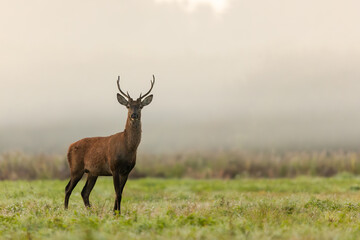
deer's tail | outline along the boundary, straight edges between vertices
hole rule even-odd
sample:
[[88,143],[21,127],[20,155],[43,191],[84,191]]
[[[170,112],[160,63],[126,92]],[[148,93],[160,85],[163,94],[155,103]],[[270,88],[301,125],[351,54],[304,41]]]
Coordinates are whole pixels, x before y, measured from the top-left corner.
[[72,158],[72,153],[73,149],[71,144],[68,150],[67,157],[67,158],[70,169],[71,169],[72,161],[71,162]]

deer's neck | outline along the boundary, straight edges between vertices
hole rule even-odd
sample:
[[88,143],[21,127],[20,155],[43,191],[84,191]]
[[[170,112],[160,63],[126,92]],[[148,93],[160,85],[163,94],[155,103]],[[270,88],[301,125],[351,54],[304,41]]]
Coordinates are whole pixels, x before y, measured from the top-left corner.
[[138,120],[133,121],[128,118],[126,124],[124,132],[125,140],[126,145],[128,149],[132,151],[136,151],[138,146],[139,146],[141,139],[141,131],[142,133],[141,126],[141,122],[142,121]]

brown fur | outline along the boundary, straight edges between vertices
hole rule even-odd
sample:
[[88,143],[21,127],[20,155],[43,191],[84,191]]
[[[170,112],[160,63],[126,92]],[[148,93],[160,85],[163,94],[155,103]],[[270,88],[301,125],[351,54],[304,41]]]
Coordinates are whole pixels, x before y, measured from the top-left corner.
[[[70,169],[70,180],[65,189],[65,209],[67,209],[70,196],[74,188],[85,173],[87,173],[87,181],[81,193],[85,206],[90,208],[89,196],[96,182],[98,176],[113,176],[114,185],[116,196],[114,207],[114,211],[120,211],[122,192],[130,172],[134,168],[136,161],[136,152],[141,140],[141,111],[142,107],[148,105],[152,99],[152,94],[143,101],[141,97],[134,102],[130,97],[128,101],[118,97],[119,102],[126,105],[129,110],[126,125],[124,131],[107,137],[102,137],[84,138],[70,145],[67,156]],[[132,117],[136,113],[136,118]]]

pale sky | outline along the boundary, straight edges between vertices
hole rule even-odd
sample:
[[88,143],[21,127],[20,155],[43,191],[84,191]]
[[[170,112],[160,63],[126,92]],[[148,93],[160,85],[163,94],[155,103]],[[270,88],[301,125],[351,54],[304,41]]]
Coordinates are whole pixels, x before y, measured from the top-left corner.
[[187,11],[191,12],[195,11],[198,7],[203,5],[211,7],[216,13],[222,13],[225,11],[229,4],[229,0],[155,0],[156,2],[160,3],[164,3],[179,4],[181,8],[182,7]]
[[360,137],[359,119],[360,99],[359,95],[360,85],[360,27],[359,1],[309,0],[200,1],[163,0],[105,1],[27,1],[13,0],[0,2],[0,133],[0,152],[9,149],[63,150],[71,142],[87,136],[108,135],[124,129],[126,111],[116,100],[116,78],[121,75],[124,87],[132,95],[137,95],[149,88],[151,76],[155,74],[154,100],[143,112],[143,150],[179,150],[187,148],[210,148],[228,146],[242,148],[252,145],[269,146],[325,144],[336,145],[356,144]]

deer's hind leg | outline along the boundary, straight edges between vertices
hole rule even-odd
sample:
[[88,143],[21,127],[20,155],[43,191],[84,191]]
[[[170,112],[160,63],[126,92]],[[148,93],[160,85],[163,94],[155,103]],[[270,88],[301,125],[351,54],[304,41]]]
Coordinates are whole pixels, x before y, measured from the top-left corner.
[[66,210],[68,208],[68,204],[70,196],[73,190],[77,184],[81,179],[84,173],[85,172],[81,171],[74,175],[72,174],[71,178],[65,189],[65,199],[64,206]]
[[67,156],[69,164],[70,170],[70,174],[71,178],[69,182],[65,188],[65,198],[64,205],[65,209],[67,209],[70,196],[73,190],[82,177],[84,173],[84,160],[83,162],[84,151],[80,151],[79,143],[75,143],[70,146],[68,152]]
[[91,205],[89,201],[89,196],[97,180],[98,176],[94,176],[88,175],[88,177],[85,185],[81,193],[84,203],[84,204],[86,207],[90,207]]

